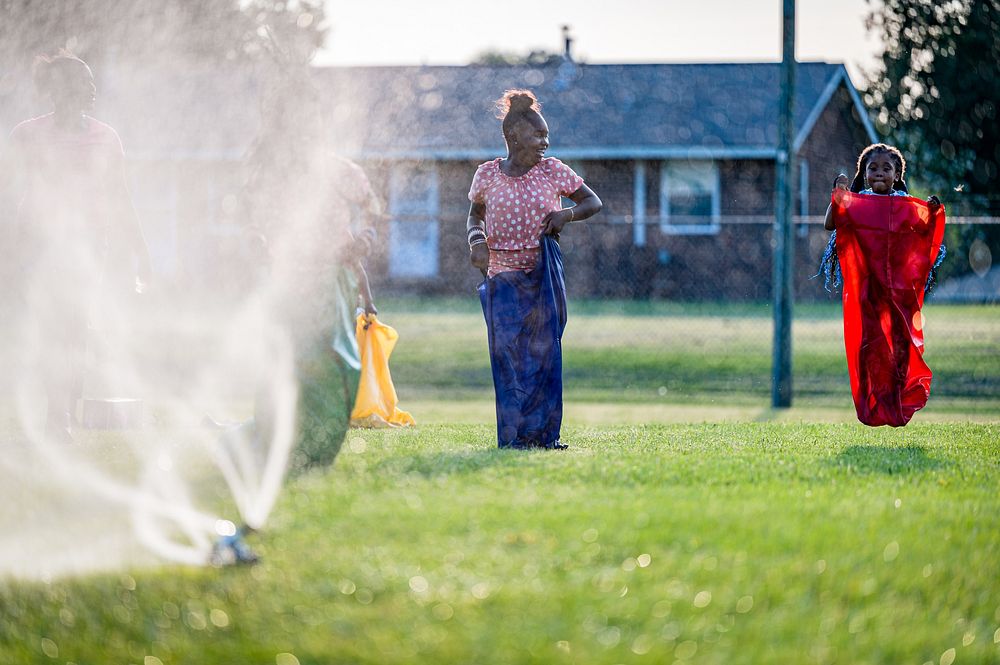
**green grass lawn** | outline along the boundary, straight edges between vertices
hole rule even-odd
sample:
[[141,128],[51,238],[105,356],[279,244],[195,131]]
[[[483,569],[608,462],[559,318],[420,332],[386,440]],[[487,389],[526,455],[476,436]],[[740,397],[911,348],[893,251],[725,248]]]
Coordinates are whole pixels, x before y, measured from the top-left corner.
[[[0,562],[56,559],[116,571],[50,579],[0,578],[0,663],[322,665],[330,663],[906,663],[1000,663],[1000,328],[997,308],[927,305],[926,357],[935,374],[930,403],[905,429],[867,429],[855,420],[846,374],[839,309],[831,306],[798,306],[794,329],[796,408],[779,412],[769,409],[771,317],[767,306],[572,301],[565,343],[566,452],[497,451],[484,324],[475,300],[380,301],[381,318],[401,332],[391,367],[403,408],[413,411],[419,427],[401,431],[352,431],[333,467],[290,479],[266,528],[252,539],[264,558],[257,567],[220,569],[160,565],[136,544],[127,510],[110,510],[80,488],[62,488],[0,462]],[[102,468],[122,474],[144,447],[123,445],[118,434],[86,433],[77,444]],[[199,506],[231,517],[234,511],[218,479],[196,464],[186,475]],[[181,441],[194,456],[202,437],[183,423],[162,423],[140,435]],[[234,396],[234,409],[246,415],[245,396]]]
[[298,477],[288,485],[267,528],[254,541],[265,559],[255,568],[195,569],[170,566],[43,582],[0,582],[0,660],[4,663],[252,663],[286,665],[314,663],[994,663],[1000,660],[1000,425],[917,422],[900,431],[834,423],[747,422],[649,426],[594,425],[568,427],[569,452],[496,451],[490,425],[431,425],[404,431],[352,431],[333,468]]
[[[768,305],[743,305],[570,301],[569,322],[564,339],[564,371],[566,399],[603,402],[700,403],[715,401],[738,405],[767,404],[770,393],[772,327]],[[392,361],[392,373],[402,398],[432,395],[450,400],[489,397],[492,388],[482,315],[475,300],[402,301],[383,302],[381,319],[398,330],[401,338]],[[926,359],[934,374],[931,405],[940,397],[965,402],[958,409],[985,407],[1000,411],[1000,308],[985,306],[930,305],[926,306]],[[851,403],[843,341],[843,326],[839,306],[799,306],[793,328],[795,398],[817,405]]]

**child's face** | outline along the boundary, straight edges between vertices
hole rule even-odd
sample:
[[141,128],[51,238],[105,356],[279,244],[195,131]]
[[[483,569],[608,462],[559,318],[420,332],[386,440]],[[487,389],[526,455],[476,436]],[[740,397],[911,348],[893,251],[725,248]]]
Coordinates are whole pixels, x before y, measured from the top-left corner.
[[516,142],[516,148],[521,151],[524,159],[529,162],[536,162],[541,160],[549,145],[547,124],[541,116],[534,115],[527,118],[523,121],[517,123],[512,131],[513,137]]
[[53,102],[56,107],[74,112],[78,111],[87,112],[93,109],[96,99],[96,87],[93,75],[89,67],[82,62],[71,60],[59,62],[55,74],[54,89],[52,95]]
[[898,175],[895,163],[889,154],[882,152],[877,152],[869,156],[865,171],[865,178],[868,186],[875,194],[890,194],[893,184],[897,180]]

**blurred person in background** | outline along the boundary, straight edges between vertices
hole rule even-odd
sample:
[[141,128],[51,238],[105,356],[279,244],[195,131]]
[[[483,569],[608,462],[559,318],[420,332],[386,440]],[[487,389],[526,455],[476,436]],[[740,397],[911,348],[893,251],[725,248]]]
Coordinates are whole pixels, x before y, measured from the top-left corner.
[[[261,103],[262,128],[246,160],[248,171],[243,202],[252,236],[259,238],[265,251],[261,259],[267,266],[268,281],[264,305],[272,322],[286,333],[293,347],[295,381],[298,385],[292,466],[299,469],[333,462],[348,428],[360,378],[361,361],[356,336],[356,309],[359,303],[369,315],[377,313],[363,265],[377,238],[376,226],[382,215],[380,202],[363,170],[356,164],[333,154],[329,149],[318,92],[309,79],[308,67],[292,67],[278,59]],[[259,448],[274,440],[277,417],[273,410],[280,401],[267,370],[263,368],[255,401],[253,420],[240,428],[244,436],[255,440]]]
[[105,275],[132,274],[137,289],[149,278],[149,253],[126,184],[123,143],[114,129],[87,114],[94,108],[97,91],[92,71],[84,61],[64,50],[54,57],[40,56],[35,63],[35,82],[41,96],[51,104],[52,112],[20,123],[11,131],[6,165],[19,206],[10,238],[21,311],[16,318],[21,325],[18,342],[30,378],[40,380],[47,398],[46,425],[48,435],[69,441],[78,399],[82,394],[83,366],[89,321]]

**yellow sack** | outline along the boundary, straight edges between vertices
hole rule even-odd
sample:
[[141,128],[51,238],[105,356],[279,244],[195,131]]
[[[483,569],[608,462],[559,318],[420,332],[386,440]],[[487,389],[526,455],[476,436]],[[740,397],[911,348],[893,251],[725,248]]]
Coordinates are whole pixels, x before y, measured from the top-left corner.
[[416,424],[411,414],[397,408],[398,398],[389,372],[388,361],[398,338],[398,333],[392,328],[379,322],[374,315],[359,314],[357,318],[356,333],[361,359],[361,376],[354,408],[351,414],[351,427],[402,427]]

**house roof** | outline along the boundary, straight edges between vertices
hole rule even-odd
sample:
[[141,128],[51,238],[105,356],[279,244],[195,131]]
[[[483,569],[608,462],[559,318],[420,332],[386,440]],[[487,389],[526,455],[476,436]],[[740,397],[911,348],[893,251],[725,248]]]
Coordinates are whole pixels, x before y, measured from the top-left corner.
[[[505,152],[498,121],[493,114],[493,101],[507,88],[526,87],[537,92],[551,131],[552,153],[565,158],[664,158],[681,157],[772,158],[776,153],[780,63],[695,64],[620,64],[598,65],[567,63],[547,66],[400,66],[315,68],[312,72],[327,119],[334,149],[354,158],[483,159]],[[260,130],[260,82],[251,68],[235,66],[224,70],[204,65],[154,68],[121,62],[98,70],[99,100],[95,115],[117,129],[130,156],[141,159],[240,159]],[[796,150],[840,86],[846,87],[873,142],[877,138],[843,64],[808,62],[798,64],[795,106]],[[19,120],[45,111],[19,90],[29,87],[26,81],[0,97],[19,104],[0,113],[8,129]]]
[[[493,101],[507,88],[531,88],[538,96],[551,131],[552,153],[567,158],[773,157],[776,151],[780,63],[594,65],[567,63],[550,66],[437,66],[317,68],[315,74],[340,150],[355,157],[484,159],[504,152],[499,123],[493,114]],[[808,61],[797,66],[794,124],[797,150],[837,89],[845,85],[873,142],[877,138],[844,65]]]

